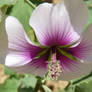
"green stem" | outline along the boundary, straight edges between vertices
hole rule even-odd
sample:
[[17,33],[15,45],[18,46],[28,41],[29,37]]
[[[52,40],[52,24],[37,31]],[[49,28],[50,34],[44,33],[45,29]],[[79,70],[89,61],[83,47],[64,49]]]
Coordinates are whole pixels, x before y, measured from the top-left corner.
[[34,92],[38,92],[38,91],[40,88],[40,80],[38,78],[38,80],[35,87]]
[[27,0],[25,0],[34,10],[36,7],[31,1]]
[[76,80],[72,82],[72,84],[76,84],[83,80],[84,80],[92,76],[92,72],[87,75]]
[[35,87],[33,92],[38,92],[39,89],[41,92],[45,92],[45,91],[42,85],[44,85],[46,81],[47,80],[43,80],[38,78],[38,80]]

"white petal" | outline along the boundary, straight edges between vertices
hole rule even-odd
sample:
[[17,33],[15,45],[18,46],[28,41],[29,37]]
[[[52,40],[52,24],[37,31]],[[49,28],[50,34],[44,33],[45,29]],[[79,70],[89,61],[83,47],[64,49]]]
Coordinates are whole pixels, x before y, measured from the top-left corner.
[[84,58],[83,57],[83,61],[88,63],[88,62],[92,63],[92,24],[90,24],[87,29],[83,34],[83,36],[82,40],[80,44],[84,45],[83,46],[82,50],[84,51],[80,54],[83,54]]
[[76,70],[73,70],[76,72],[69,71],[71,72],[67,72],[61,73],[61,75],[59,79],[63,80],[67,80],[67,81],[71,80],[82,77],[88,74],[92,71],[92,64],[83,64],[83,63],[80,65],[79,66]]
[[[9,44],[9,48],[12,48],[13,47],[14,50],[14,47],[16,47],[16,45],[23,45],[21,47],[23,46],[25,47],[24,44],[27,45],[27,42],[25,38],[25,32],[21,23],[16,18],[12,16],[9,16],[6,18],[5,27],[6,27],[6,31],[8,36],[8,41],[10,42],[8,44]],[[17,48],[18,50],[19,48]],[[13,47],[13,46],[15,46]]]
[[15,52],[17,53],[11,52],[13,53],[10,53],[6,56],[5,63],[6,66],[11,67],[21,66],[24,65],[32,60],[30,56],[30,53],[26,52],[27,53],[21,52]]
[[45,34],[47,30],[46,31],[47,26],[49,30],[50,28],[50,18],[49,18],[51,11],[51,9],[53,5],[51,4],[46,3],[39,5],[33,12],[31,17],[29,23],[31,26],[31,28],[32,26],[35,32],[39,42],[43,45],[45,45],[43,41],[45,40],[44,35]]
[[87,7],[84,2],[83,0],[64,0],[65,4],[66,7],[70,16],[70,19],[73,26],[77,33],[78,31],[79,35],[82,31],[83,32],[84,27],[88,19],[88,11]]

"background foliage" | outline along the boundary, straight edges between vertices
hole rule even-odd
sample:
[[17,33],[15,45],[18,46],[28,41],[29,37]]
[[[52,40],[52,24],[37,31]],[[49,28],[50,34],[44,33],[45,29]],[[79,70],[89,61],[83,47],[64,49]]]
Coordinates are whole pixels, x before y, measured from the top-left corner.
[[[39,78],[40,77],[36,77],[32,75],[25,74],[21,75],[14,72],[13,72],[5,67],[4,68],[1,64],[0,67],[0,92],[35,92],[35,87],[36,89],[38,84],[39,85],[38,83],[37,85],[37,82]],[[6,15],[7,13],[7,15],[11,15],[17,17],[22,24],[23,24],[24,28],[28,35],[30,34],[33,35],[29,38],[35,43],[36,43],[36,39],[33,31],[32,28],[30,28],[28,21],[31,14],[32,14],[33,9],[34,8],[30,6],[26,1],[27,0],[0,0],[0,21],[1,23]],[[63,85],[64,86],[66,87],[63,87],[65,89],[59,89],[57,92],[88,92],[92,92],[92,73],[88,74],[88,75],[78,79],[73,80],[69,82],[66,83],[68,83],[67,85],[63,84],[62,85],[58,84],[56,85],[58,86],[62,86],[60,88],[62,88]],[[85,28],[90,24],[92,23],[92,1],[90,0],[85,0],[86,3],[88,7],[89,11],[89,16],[87,24],[86,23]],[[39,88],[44,92],[52,92],[53,89],[53,92],[56,92],[56,91],[53,87],[57,86],[55,85],[51,84],[51,85],[47,87],[46,85],[48,84],[44,83],[46,84],[41,83],[42,87]],[[40,1],[42,0],[29,0],[36,6],[43,2],[44,0]]]

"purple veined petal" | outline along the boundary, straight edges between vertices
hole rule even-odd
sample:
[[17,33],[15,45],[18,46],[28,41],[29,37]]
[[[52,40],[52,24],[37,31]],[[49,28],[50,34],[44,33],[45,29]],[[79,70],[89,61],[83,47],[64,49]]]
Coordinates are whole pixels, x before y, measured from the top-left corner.
[[[6,55],[5,64],[7,66],[15,66],[13,67],[17,66],[20,66],[25,64],[29,62],[36,56],[37,56],[38,53],[42,51],[42,49],[38,47],[34,46],[31,46],[30,44],[30,48],[29,48],[25,50],[19,49],[21,50],[16,51],[16,50],[9,49],[9,52],[7,56]],[[27,47],[26,46],[26,48],[27,48]]]
[[47,59],[48,55],[45,55],[37,59],[35,59],[26,64],[22,66],[17,67],[19,66],[15,67],[17,66],[14,67],[10,66],[12,67],[8,67],[16,72],[21,73],[25,73],[30,74],[30,73],[38,76],[38,75],[42,77],[44,77],[44,76],[47,72],[48,71],[48,67],[47,62],[48,64]]
[[10,16],[6,18],[5,26],[8,37],[8,49],[9,47],[8,55],[6,57],[5,64],[8,66],[18,66],[23,65],[31,61],[32,59],[33,58],[41,51],[43,50],[39,47],[32,44],[31,45],[31,41],[30,44],[26,39],[24,30],[21,24],[15,17]]
[[59,3],[52,8],[51,18],[51,22],[52,26],[51,24],[52,32],[52,39],[50,43],[49,44],[54,41],[56,44],[57,42],[60,43],[60,45],[68,45],[73,43],[74,42],[78,41],[80,37],[75,31],[72,26],[70,22],[70,20],[69,15],[64,2],[62,1],[63,2]]
[[82,37],[83,35],[83,37],[79,45],[75,47],[70,49],[70,51],[72,54],[73,55],[78,58],[82,60],[83,60],[84,63],[92,63],[92,23],[90,26],[89,24],[87,31],[83,33]]
[[4,21],[2,22],[0,22],[0,64],[4,64],[5,62],[5,58],[8,52],[8,40],[7,35],[5,29],[5,24],[4,26],[5,22]]
[[62,71],[65,72],[75,71],[74,67],[75,68],[79,67],[77,66],[78,64],[78,62],[71,60],[67,57],[62,55],[63,54],[59,53],[57,55],[57,59],[60,60],[61,68]]
[[46,3],[40,4],[34,11],[30,19],[30,26],[32,26],[36,34],[38,40],[41,44],[46,46],[57,45],[67,45],[72,43],[78,40],[80,37],[74,30],[70,22],[68,11],[66,9],[64,2],[60,3],[56,5],[54,5]]
[[60,79],[62,78],[62,80],[70,80],[81,77],[89,73],[87,72],[91,72],[92,68],[91,65],[92,67],[92,63],[90,66],[90,64],[86,64],[79,62],[78,62],[71,60],[68,58],[60,54],[59,53],[57,57],[60,61],[62,69],[61,67],[61,71],[62,70],[61,74]]
[[85,25],[88,19],[88,9],[84,1],[82,0],[64,0],[66,8],[67,8],[70,18],[72,25],[78,34],[81,34],[83,31]]

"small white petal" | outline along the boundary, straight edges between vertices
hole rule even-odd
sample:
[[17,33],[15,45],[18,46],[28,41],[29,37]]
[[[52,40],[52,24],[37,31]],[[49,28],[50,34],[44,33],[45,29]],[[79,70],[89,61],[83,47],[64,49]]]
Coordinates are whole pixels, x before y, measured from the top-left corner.
[[70,19],[73,26],[77,33],[78,32],[80,35],[82,33],[85,25],[88,19],[88,9],[86,5],[83,0],[64,0],[65,4],[66,7],[70,16]]

